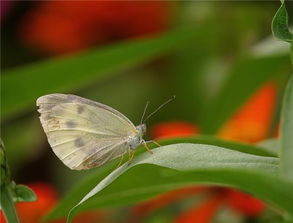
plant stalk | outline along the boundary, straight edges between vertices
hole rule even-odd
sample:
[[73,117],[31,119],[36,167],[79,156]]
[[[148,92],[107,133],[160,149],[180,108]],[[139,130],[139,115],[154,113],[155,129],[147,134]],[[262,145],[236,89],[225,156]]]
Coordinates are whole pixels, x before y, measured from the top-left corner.
[[1,203],[1,207],[5,217],[7,223],[19,223],[19,220],[16,211],[13,199],[8,185],[4,184],[1,187],[1,200],[0,198]]

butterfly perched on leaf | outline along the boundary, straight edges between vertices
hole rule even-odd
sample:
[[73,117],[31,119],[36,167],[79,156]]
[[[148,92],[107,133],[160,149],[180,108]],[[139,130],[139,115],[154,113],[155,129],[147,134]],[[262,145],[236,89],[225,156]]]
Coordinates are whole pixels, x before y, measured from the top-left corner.
[[[146,125],[142,123],[136,126],[126,117],[116,110],[106,105],[74,95],[66,94],[48,94],[37,99],[37,106],[39,106],[40,120],[48,139],[48,141],[54,152],[63,163],[71,169],[82,170],[100,166],[113,159],[121,156],[121,162],[124,154],[129,152],[129,162],[133,157],[134,151],[139,145],[143,144],[150,153],[151,151],[143,138],[146,130]],[[159,106],[161,107],[170,101],[170,100]]]

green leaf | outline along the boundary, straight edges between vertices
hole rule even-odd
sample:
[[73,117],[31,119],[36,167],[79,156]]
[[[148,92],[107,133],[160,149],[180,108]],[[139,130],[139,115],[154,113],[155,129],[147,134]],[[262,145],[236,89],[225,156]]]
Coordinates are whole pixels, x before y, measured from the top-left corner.
[[39,119],[35,116],[33,117],[29,117],[21,118],[5,123],[1,126],[3,130],[2,137],[5,142],[7,149],[6,151],[9,163],[10,163],[10,168],[11,172],[17,171],[20,166],[31,159],[36,156],[37,153],[40,153],[37,150],[41,148],[43,143],[44,143],[45,137],[43,133]]
[[14,202],[26,202],[35,201],[37,198],[35,194],[29,187],[22,185],[16,185],[14,189]]
[[151,38],[130,41],[86,52],[81,54],[48,60],[17,68],[10,69],[2,72],[2,116],[6,118],[10,117],[27,109],[28,110],[39,96],[50,93],[72,91],[86,86],[90,84],[94,81],[103,80],[110,74],[117,74],[123,70],[145,63],[152,59],[166,54],[170,51],[189,43],[194,39],[196,32],[191,28],[181,28],[159,36]]
[[0,177],[1,181],[0,182],[0,186],[1,186],[5,184],[9,184],[10,180],[10,174],[8,165],[6,155],[6,150],[3,142],[1,138],[0,139]]
[[15,208],[14,204],[13,199],[12,193],[10,189],[12,189],[5,184],[0,187],[1,191],[0,202],[2,211],[3,211],[7,223],[18,223],[19,221]]
[[293,36],[288,27],[288,15],[284,1],[283,0],[280,8],[279,8],[274,17],[272,23],[272,32],[275,37],[284,41],[291,42],[292,42]]
[[[101,167],[95,173],[91,174],[84,179],[73,187],[58,204],[45,219],[48,220],[59,218],[65,216],[73,206],[85,196],[87,192],[111,172],[116,165],[118,161],[114,159],[114,163],[111,162]],[[264,148],[257,146],[253,146],[245,144],[227,141],[219,139],[215,137],[203,135],[200,135],[196,137],[192,137],[172,139],[160,140],[159,142],[161,145],[165,145],[177,143],[192,143],[212,145],[223,147],[228,149],[261,156],[268,156],[272,157],[276,156],[271,152],[267,152]],[[145,152],[145,148],[138,148],[137,154]],[[149,147],[152,148],[157,147],[153,144],[149,144]]]
[[285,176],[291,180],[293,180],[293,139],[292,135],[293,131],[293,76],[291,76],[287,86],[286,89],[283,102],[281,117],[281,131],[280,135],[281,141],[281,151],[280,155],[281,165],[281,170],[284,175]]
[[[184,143],[186,144],[176,144],[160,147],[153,150],[154,154],[144,153],[136,157],[131,165],[125,164],[111,173],[105,178],[90,192],[82,199],[78,205],[73,208],[69,217],[69,222],[77,211],[82,211],[95,208],[108,207],[112,207],[129,204],[151,197],[161,192],[181,186],[192,184],[196,182],[218,184],[232,185],[244,189],[243,187],[250,187],[249,192],[253,192],[265,198],[263,190],[264,185],[250,182],[256,180],[248,174],[261,174],[267,176],[273,176],[277,174],[278,170],[278,158],[258,156],[225,149],[220,147],[208,145]],[[293,211],[293,207],[285,202],[281,202],[277,205],[286,210]],[[266,197],[267,201],[269,196],[274,202],[282,200],[284,196],[279,197],[280,191],[277,195],[273,194]],[[290,194],[293,202],[293,195],[290,189]],[[275,182],[271,187],[275,187]]]
[[289,70],[290,58],[287,56],[280,56],[272,55],[274,56],[258,57],[248,57],[239,61],[239,62],[235,64],[230,73],[229,77],[222,87],[222,88],[216,96],[206,108],[199,120],[201,121],[200,125],[203,133],[208,134],[216,133],[219,129],[237,110],[244,102],[246,102],[253,93],[267,81],[280,74],[286,74],[285,70]]
[[278,155],[274,152],[269,150],[263,146],[261,145],[257,146],[253,146],[248,144],[230,141],[224,140],[213,136],[207,135],[199,135],[195,137],[178,138],[161,140],[159,143],[162,145],[168,145],[178,143],[191,143],[202,144],[213,145],[218,146],[237,151],[256,155],[274,157],[278,157]]
[[259,146],[266,151],[272,154],[274,154],[275,157],[279,157],[280,151],[281,150],[280,147],[281,147],[280,144],[280,140],[276,138],[270,138],[272,139],[267,139],[258,143],[257,145]]
[[290,51],[291,53],[290,52],[291,56],[291,62],[293,65],[293,44],[291,44],[291,48]]

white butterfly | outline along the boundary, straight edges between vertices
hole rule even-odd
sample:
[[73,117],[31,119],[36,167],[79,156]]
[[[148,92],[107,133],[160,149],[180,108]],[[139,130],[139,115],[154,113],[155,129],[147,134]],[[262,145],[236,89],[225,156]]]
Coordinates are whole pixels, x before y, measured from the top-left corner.
[[[141,124],[136,126],[126,117],[115,109],[100,103],[77,96],[68,94],[48,94],[37,99],[37,106],[39,106],[40,118],[41,123],[46,134],[50,145],[57,156],[63,163],[71,169],[82,170],[100,166],[109,161],[118,157],[121,157],[120,165],[123,159],[123,155],[128,152],[129,154],[129,162],[133,157],[134,151],[139,145],[143,144],[150,153],[151,151],[143,138],[146,131],[146,124]],[[165,103],[158,108],[160,108],[167,103]],[[154,113],[153,111],[147,118]]]

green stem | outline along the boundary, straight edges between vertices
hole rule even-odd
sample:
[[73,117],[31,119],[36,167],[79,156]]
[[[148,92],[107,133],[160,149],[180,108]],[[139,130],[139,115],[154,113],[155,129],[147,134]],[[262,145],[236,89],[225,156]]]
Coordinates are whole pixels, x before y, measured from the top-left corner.
[[19,223],[19,219],[18,219],[14,204],[11,193],[8,186],[5,184],[1,186],[1,207],[7,222],[8,223]]
[[291,54],[290,52],[291,56],[291,61],[293,66],[293,41],[291,44]]

